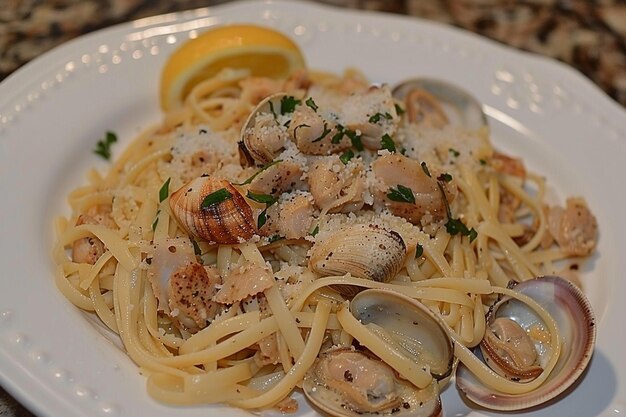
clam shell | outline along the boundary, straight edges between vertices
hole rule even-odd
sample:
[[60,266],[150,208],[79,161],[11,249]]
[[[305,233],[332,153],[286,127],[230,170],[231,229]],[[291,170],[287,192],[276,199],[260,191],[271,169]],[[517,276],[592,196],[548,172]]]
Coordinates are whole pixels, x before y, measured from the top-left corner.
[[[275,136],[261,137],[254,132],[254,127],[257,122],[257,115],[264,113],[269,114],[280,112],[282,98],[288,96],[286,93],[278,93],[265,98],[253,109],[241,130],[239,146],[240,153],[244,158],[247,164],[252,165],[252,160],[261,166],[271,162],[277,156],[284,144],[289,139],[285,131],[279,134],[279,130],[274,131]],[[277,128],[280,128],[272,117],[269,121],[275,123]]]
[[[329,382],[328,371],[328,365],[330,361],[343,355],[360,356],[364,359],[363,363],[375,364],[376,369],[387,366],[369,352],[356,351],[349,349],[335,349],[322,354],[307,373],[303,381],[303,391],[309,401],[323,411],[333,416],[344,417],[378,417],[384,415],[391,415],[399,417],[439,417],[443,414],[439,394],[439,384],[433,383],[421,390],[404,380],[398,378],[389,367],[388,372],[393,375],[393,390],[396,396],[380,399],[380,404],[382,408],[376,411],[356,411],[345,391],[352,391],[352,384],[358,384],[357,377],[352,380],[352,375],[344,374],[348,380],[335,380],[337,384]],[[380,378],[376,388],[381,386]],[[386,388],[390,387],[387,381]],[[359,370],[365,369],[362,366]]]
[[[513,395],[497,392],[485,387],[461,362],[457,368],[456,377],[456,386],[470,401],[490,409],[504,411],[519,410],[539,405],[555,398],[574,384],[587,367],[592,356],[596,337],[595,317],[589,302],[581,290],[568,281],[557,276],[545,276],[536,279],[523,282],[516,286],[515,290],[530,297],[542,305],[555,320],[563,340],[561,353],[554,369],[548,378],[538,389],[526,394]],[[534,321],[541,325],[541,321],[528,307],[516,300],[500,302],[495,315],[511,318],[524,326],[530,325]]]
[[420,302],[392,291],[379,289],[369,289],[358,293],[350,303],[350,312],[364,325],[372,323],[385,330],[389,336],[402,350],[407,357],[413,358],[414,362],[428,365],[430,372],[435,379],[442,380],[451,375],[455,359],[452,341],[441,318]]
[[[172,194],[170,198],[170,205],[173,215],[184,230],[198,239],[204,240],[212,244],[235,244],[245,242],[257,233],[252,211],[245,199],[228,181],[207,176],[201,176],[191,181]],[[222,201],[205,208],[200,206],[207,195],[224,188],[232,196]]]
[[[403,265],[406,254],[406,247],[404,241],[397,232],[388,230],[378,226],[369,224],[365,225],[361,224],[347,227],[340,230],[327,239],[313,246],[309,264],[313,271],[325,276],[350,274],[355,277],[373,280],[379,282],[388,282],[396,275]],[[356,290],[348,286],[343,286],[335,289],[347,296],[354,295]]]
[[416,93],[420,96],[420,100],[430,101],[428,100],[436,99],[436,103],[426,106],[424,112],[436,113],[440,111],[444,113],[448,123],[455,126],[461,126],[471,130],[475,130],[488,125],[487,119],[479,102],[467,92],[460,88],[444,81],[426,78],[415,78],[400,83],[393,88],[392,93],[395,99],[402,101],[411,93]]

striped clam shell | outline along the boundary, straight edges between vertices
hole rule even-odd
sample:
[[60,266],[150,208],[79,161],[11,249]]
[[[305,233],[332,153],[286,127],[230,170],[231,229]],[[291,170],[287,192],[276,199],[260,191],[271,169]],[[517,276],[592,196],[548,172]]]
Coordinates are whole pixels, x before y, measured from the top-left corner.
[[[191,181],[172,194],[170,198],[170,205],[172,213],[182,228],[191,235],[198,239],[206,241],[212,244],[236,244],[245,242],[252,238],[257,232],[252,210],[245,199],[231,183],[225,180],[204,175]],[[230,196],[222,201],[217,202],[206,207],[202,207],[202,203],[207,196],[219,190],[226,190]]]
[[[350,276],[381,282],[389,282],[399,271],[404,263],[406,255],[406,246],[401,236],[396,232],[371,224],[360,224],[344,228],[313,247],[310,259],[310,266],[312,270],[324,276],[352,274]],[[353,296],[359,290],[348,286],[334,286],[336,290],[347,296]]]

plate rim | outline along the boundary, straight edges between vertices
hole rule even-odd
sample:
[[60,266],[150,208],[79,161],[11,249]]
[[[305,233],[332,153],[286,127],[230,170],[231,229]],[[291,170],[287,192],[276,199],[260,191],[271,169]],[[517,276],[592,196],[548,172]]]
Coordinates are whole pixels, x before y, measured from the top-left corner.
[[[621,131],[626,131],[626,111],[583,74],[571,67],[553,59],[525,51],[516,50],[468,31],[436,22],[402,15],[391,15],[368,11],[344,9],[332,6],[284,0],[246,0],[231,3],[162,15],[119,24],[98,30],[71,40],[41,55],[15,71],[0,83],[0,110],[15,104],[15,98],[21,96],[36,79],[40,79],[44,76],[55,71],[46,65],[61,62],[64,56],[81,47],[91,44],[95,41],[127,32],[135,25],[140,28],[157,27],[165,23],[160,18],[172,22],[186,21],[194,18],[194,13],[217,15],[240,8],[288,5],[290,7],[314,8],[325,15],[368,16],[378,20],[383,14],[385,19],[406,21],[411,20],[417,25],[432,26],[443,32],[453,33],[457,36],[468,38],[486,48],[497,48],[499,54],[512,54],[543,68],[551,73],[565,74],[585,89],[584,94],[594,94],[594,100],[599,100],[603,111],[607,111],[615,115],[610,117]],[[18,369],[24,367],[25,363],[0,363],[0,381],[2,386],[25,406],[40,415],[50,415],[46,405],[49,401],[56,402],[70,415],[83,416],[82,408],[71,401],[69,397],[57,395],[47,387],[45,381],[36,378],[30,379],[21,374],[19,379],[14,377],[15,371],[7,372],[8,367]],[[42,396],[33,401],[33,388]],[[42,403],[39,399],[44,397],[47,401]],[[5,355],[4,351],[0,349],[0,354]]]

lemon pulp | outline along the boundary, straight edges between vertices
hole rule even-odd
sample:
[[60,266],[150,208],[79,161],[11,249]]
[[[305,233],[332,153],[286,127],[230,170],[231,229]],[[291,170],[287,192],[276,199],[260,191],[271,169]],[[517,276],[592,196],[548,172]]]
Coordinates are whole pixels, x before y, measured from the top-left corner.
[[225,68],[249,70],[250,75],[270,77],[275,79],[286,78],[295,70],[305,66],[304,59],[298,46],[285,35],[275,30],[254,25],[229,25],[212,29],[182,44],[168,59],[161,75],[160,103],[163,109],[167,111],[181,106],[189,92],[200,82],[215,75]]

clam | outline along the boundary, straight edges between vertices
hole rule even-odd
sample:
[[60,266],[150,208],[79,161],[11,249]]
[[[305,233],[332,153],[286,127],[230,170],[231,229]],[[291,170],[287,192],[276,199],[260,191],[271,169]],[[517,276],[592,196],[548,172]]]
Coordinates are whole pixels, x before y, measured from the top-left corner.
[[182,228],[195,238],[207,241],[212,244],[235,244],[245,242],[257,233],[252,211],[245,199],[230,182],[206,175],[197,178],[191,181],[172,194],[170,198],[170,205],[172,213]]
[[[561,352],[555,352],[549,342],[550,336],[545,324],[532,308],[516,299],[505,297],[493,306],[488,316],[487,334],[481,343],[481,353],[476,352],[477,359],[481,359],[497,373],[507,379],[517,382],[530,382],[541,376],[546,378],[537,389],[521,394],[507,394],[488,387],[473,374],[466,365],[459,364],[456,375],[456,385],[467,398],[475,403],[490,409],[505,411],[519,410],[542,404],[554,398],[569,388],[582,374],[591,359],[596,337],[595,318],[589,302],[581,291],[569,281],[556,276],[547,276],[519,283],[514,289],[538,302],[554,319],[561,338]],[[543,376],[544,368],[554,353],[559,355],[556,364],[549,375]],[[507,343],[507,338],[511,338],[514,343]]]
[[[359,224],[346,227],[333,234],[328,238],[313,246],[309,262],[312,270],[324,276],[350,274],[355,277],[373,280],[379,282],[389,282],[398,272],[404,263],[406,252],[406,247],[404,241],[398,233],[372,224]],[[335,286],[334,289],[347,296],[353,295],[358,290],[350,286]]]
[[[450,205],[456,197],[457,190],[456,181],[445,182],[437,179],[438,175],[435,171],[426,173],[426,171],[419,161],[395,153],[380,156],[372,164],[372,169],[377,181],[374,195],[377,201],[383,204],[395,215],[407,219],[410,223],[419,225],[423,216],[428,215],[432,216],[432,221],[437,221],[446,218],[446,200]],[[411,199],[394,196],[393,190],[399,190],[401,186],[410,190]]]
[[394,98],[404,103],[407,116],[410,122],[433,128],[441,128],[448,124],[465,127],[470,130],[476,130],[487,125],[487,119],[479,102],[467,92],[458,87],[443,81],[426,78],[418,78],[405,81],[395,86],[392,92]]
[[441,318],[435,314],[423,304],[413,299],[389,290],[375,289],[368,289],[357,294],[350,303],[350,310],[355,318],[367,327],[376,327],[375,332],[383,332],[384,339],[388,343],[392,342],[402,353],[414,362],[425,366],[436,380],[443,380],[450,377],[454,362],[454,353],[452,341]]
[[391,367],[367,351],[359,351],[348,349],[337,349],[321,354],[303,380],[303,390],[309,401],[328,414],[340,417],[371,417],[385,415],[392,415],[400,417],[441,417],[442,409],[439,394],[439,385],[435,382],[424,389],[419,389],[397,375]]
[[[322,354],[304,378],[303,389],[307,398],[320,409],[334,416],[367,416],[390,415],[408,417],[428,417],[441,416],[442,410],[439,394],[440,384],[439,380],[450,375],[454,360],[452,342],[441,320],[419,302],[391,291],[370,289],[359,293],[350,303],[350,313],[378,337],[394,348],[401,355],[416,363],[432,375],[424,386],[420,388],[414,385],[401,375],[407,370],[394,369],[368,350],[359,350],[344,348],[334,349]],[[366,340],[359,340],[363,346],[368,344]]]
[[288,95],[283,93],[278,93],[265,98],[254,108],[242,128],[241,133],[241,140],[239,144],[240,153],[248,166],[253,162],[259,165],[264,165],[270,163],[283,150],[288,137],[286,129],[277,122],[277,115],[282,114],[281,106],[282,100]]

